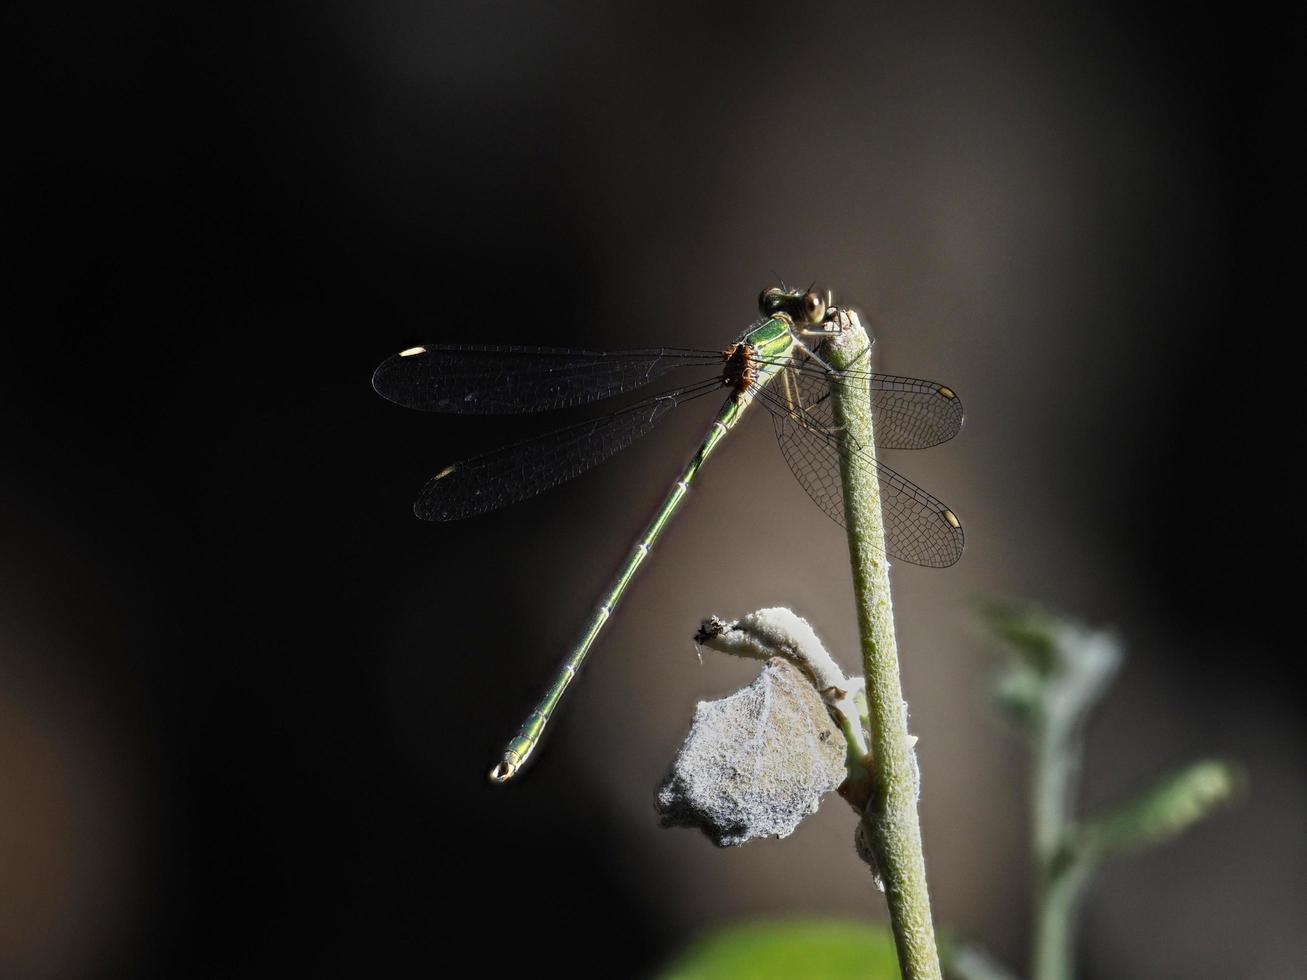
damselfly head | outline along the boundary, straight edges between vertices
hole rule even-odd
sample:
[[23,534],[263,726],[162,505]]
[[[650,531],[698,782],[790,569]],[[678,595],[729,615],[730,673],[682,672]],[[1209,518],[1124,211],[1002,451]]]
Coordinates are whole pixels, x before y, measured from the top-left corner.
[[811,287],[805,290],[772,287],[763,291],[759,298],[759,310],[765,317],[780,313],[787,314],[796,324],[807,326],[820,324],[834,315],[833,297],[830,291],[818,291]]

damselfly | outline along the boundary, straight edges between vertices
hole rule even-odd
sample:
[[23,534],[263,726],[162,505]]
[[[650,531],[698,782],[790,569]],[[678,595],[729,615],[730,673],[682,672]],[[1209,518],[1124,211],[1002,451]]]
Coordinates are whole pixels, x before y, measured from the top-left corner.
[[677,348],[644,349],[607,352],[535,347],[440,345],[411,347],[384,361],[373,374],[375,391],[396,404],[425,411],[491,415],[535,412],[585,404],[642,387],[677,368],[711,370],[710,377],[658,393],[611,414],[443,467],[422,489],[413,509],[424,520],[447,521],[479,515],[530,497],[575,476],[631,445],[676,407],[726,387],[730,392],[701,444],[671,488],[587,623],[580,639],[490,775],[494,782],[508,781],[526,762],[569,684],[708,456],[756,402],[770,412],[783,454],[802,486],[829,517],[844,524],[840,456],[859,454],[878,467],[888,555],[913,564],[942,567],[959,560],[964,535],[956,516],[941,502],[875,459],[872,447],[854,444],[836,424],[830,401],[833,387],[856,382],[871,390],[876,448],[921,449],[949,440],[961,429],[962,404],[951,388],[928,381],[867,372],[868,349],[851,369],[839,373],[822,361],[816,342],[846,329],[855,313],[834,307],[830,293],[780,288],[764,290],[758,301],[762,317],[736,341],[720,351]]

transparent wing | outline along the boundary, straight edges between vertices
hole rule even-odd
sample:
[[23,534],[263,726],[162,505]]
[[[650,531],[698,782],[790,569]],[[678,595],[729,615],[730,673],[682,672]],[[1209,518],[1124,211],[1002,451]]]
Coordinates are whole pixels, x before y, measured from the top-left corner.
[[845,519],[841,474],[841,458],[854,455],[877,466],[888,554],[894,559],[931,567],[945,567],[959,560],[964,546],[965,535],[956,517],[946,505],[876,459],[865,447],[851,444],[842,429],[835,427],[827,396],[814,412],[798,404],[793,392],[800,386],[811,395],[816,391],[816,376],[787,369],[766,389],[759,390],[759,398],[772,414],[776,434],[787,463],[808,494],[826,514],[843,527]]
[[963,405],[951,388],[926,380],[872,374],[869,378],[876,442],[877,447],[891,449],[915,449],[932,447],[952,439],[960,431],[963,420]]
[[789,373],[795,398],[808,416],[824,427],[834,423],[829,399],[832,387],[849,382],[866,382],[871,390],[871,400],[875,424],[875,444],[880,449],[921,449],[936,446],[955,437],[962,427],[964,414],[961,400],[951,388],[932,381],[851,370],[835,377],[805,352],[800,351],[791,364]]
[[438,472],[424,487],[414,504],[414,513],[423,520],[450,521],[485,513],[527,499],[582,473],[630,445],[648,432],[678,404],[721,389],[720,379],[715,379],[664,392],[600,419],[590,420],[451,465]]
[[604,352],[552,348],[466,345],[432,345],[410,348],[383,361],[373,374],[373,386],[380,395],[400,405],[425,411],[484,415],[528,413],[585,404],[635,389],[678,367],[721,365],[721,355],[710,352],[668,348]]

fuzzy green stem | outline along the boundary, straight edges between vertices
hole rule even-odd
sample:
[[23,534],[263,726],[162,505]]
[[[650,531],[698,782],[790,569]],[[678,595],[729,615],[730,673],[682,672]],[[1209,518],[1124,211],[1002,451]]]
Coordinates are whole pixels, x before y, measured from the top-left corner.
[[1041,876],[1040,889],[1037,895],[1032,975],[1039,980],[1070,980],[1073,974],[1072,968],[1074,952],[1074,927],[1079,901],[1088,878],[1087,869],[1075,865],[1059,875]]
[[[861,454],[842,454],[841,466],[844,508],[858,616],[871,729],[871,750],[875,760],[873,789],[862,819],[874,848],[884,883],[903,980],[942,978],[931,915],[917,807],[918,784],[915,760],[908,733],[906,709],[901,689],[878,478],[875,465]],[[848,442],[871,451],[874,443],[868,382],[855,374],[831,388],[834,419]],[[871,344],[856,315],[848,312],[845,330],[824,347],[833,368],[848,369],[864,355]]]
[[1074,791],[1082,753],[1080,726],[1072,719],[1065,720],[1055,715],[1041,727],[1035,750],[1031,795],[1032,815],[1032,862],[1034,871],[1036,920],[1032,938],[1032,976],[1037,980],[1071,980],[1074,953],[1074,919],[1078,900],[1087,876],[1074,860],[1068,850]]

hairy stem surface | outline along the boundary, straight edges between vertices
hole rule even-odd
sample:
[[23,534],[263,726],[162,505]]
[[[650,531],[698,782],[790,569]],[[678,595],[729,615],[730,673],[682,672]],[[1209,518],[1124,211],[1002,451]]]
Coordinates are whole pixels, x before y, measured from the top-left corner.
[[[875,760],[873,790],[862,818],[875,850],[884,884],[903,980],[942,977],[930,908],[917,807],[918,777],[907,726],[907,714],[901,688],[878,478],[875,466],[868,460],[847,453],[841,463],[844,505],[860,633],[869,714],[872,755]],[[851,374],[843,384],[833,386],[833,414],[849,443],[870,451],[874,445],[869,387]],[[855,313],[844,313],[850,319],[844,331],[824,348],[832,366],[841,371],[856,364],[871,344]]]

